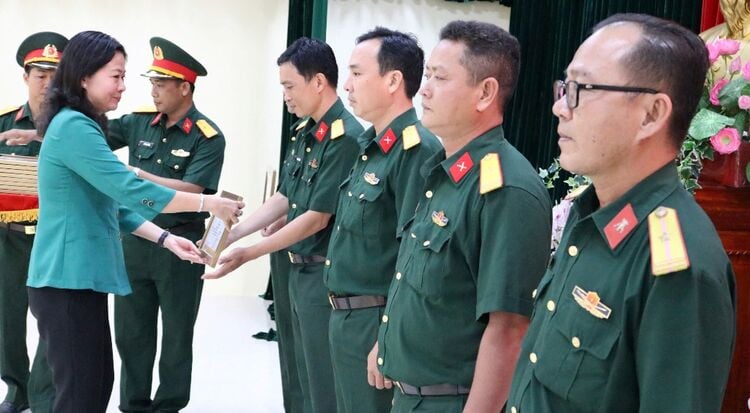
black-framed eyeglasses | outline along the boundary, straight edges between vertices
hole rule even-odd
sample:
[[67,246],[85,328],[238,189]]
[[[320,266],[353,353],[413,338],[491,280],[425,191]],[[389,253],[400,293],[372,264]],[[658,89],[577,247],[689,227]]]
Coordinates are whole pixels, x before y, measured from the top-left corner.
[[620,86],[596,84],[589,84],[579,83],[575,81],[566,81],[558,80],[553,83],[553,95],[556,101],[564,97],[566,98],[566,103],[569,109],[575,109],[579,103],[579,94],[581,90],[596,90],[621,92],[654,94],[661,93],[654,89],[641,87]]

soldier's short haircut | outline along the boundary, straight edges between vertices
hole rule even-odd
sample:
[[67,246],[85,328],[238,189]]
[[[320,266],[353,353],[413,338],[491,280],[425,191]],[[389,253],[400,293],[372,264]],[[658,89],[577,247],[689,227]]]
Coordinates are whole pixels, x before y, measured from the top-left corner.
[[336,88],[338,81],[338,68],[335,56],[331,47],[323,41],[306,37],[301,37],[296,40],[281,54],[277,60],[277,64],[280,66],[285,63],[291,63],[304,78],[307,82],[319,73],[323,74],[331,87]]
[[521,56],[520,45],[517,39],[508,32],[497,26],[489,23],[474,21],[463,21],[457,20],[449,23],[441,29],[440,40],[447,40],[463,44],[465,48],[460,64],[469,71],[471,84],[475,85],[487,78],[496,78],[500,88],[500,104],[502,109],[514,92],[517,82]]
[[381,27],[376,28],[356,38],[356,44],[369,40],[376,39],[381,41],[377,57],[379,68],[379,72],[381,76],[390,71],[397,70],[401,72],[404,80],[407,97],[413,98],[419,90],[424,70],[424,53],[418,42],[417,38],[413,35]]

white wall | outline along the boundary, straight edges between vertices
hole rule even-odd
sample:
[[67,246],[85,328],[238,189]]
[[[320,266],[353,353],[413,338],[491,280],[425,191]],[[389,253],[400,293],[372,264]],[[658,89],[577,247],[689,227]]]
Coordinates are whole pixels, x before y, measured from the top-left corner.
[[[244,195],[250,211],[260,205],[265,171],[277,167],[282,106],[276,59],[285,48],[288,11],[288,0],[214,0],[209,4],[193,0],[185,0],[177,3],[136,0],[125,2],[114,0],[78,0],[56,1],[0,0],[0,102],[0,108],[25,102],[26,96],[21,70],[14,61],[17,47],[26,36],[37,31],[56,31],[69,37],[82,30],[100,30],[112,35],[124,45],[129,55],[126,83],[127,89],[119,108],[110,116],[119,116],[151,101],[148,80],[139,76],[152,61],[148,39],[153,36],[162,36],[175,42],[203,63],[210,75],[198,79],[195,100],[199,109],[217,123],[227,138],[227,148],[220,188]],[[347,62],[356,37],[377,25],[412,32],[417,35],[427,55],[437,41],[438,30],[451,19],[475,19],[493,22],[507,29],[510,9],[494,3],[454,3],[441,0],[329,0],[327,38],[336,53],[340,70],[340,85],[344,84],[347,74]],[[254,295],[264,291],[268,272],[268,259],[263,257],[223,279],[206,283],[206,295]]]

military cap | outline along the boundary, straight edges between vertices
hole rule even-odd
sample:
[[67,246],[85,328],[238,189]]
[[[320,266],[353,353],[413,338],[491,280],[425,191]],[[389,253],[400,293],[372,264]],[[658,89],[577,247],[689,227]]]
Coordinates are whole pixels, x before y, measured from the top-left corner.
[[29,65],[45,69],[52,69],[56,68],[62,56],[62,53],[68,42],[67,38],[55,32],[40,32],[31,35],[24,40],[19,47],[16,56],[17,63],[24,68]]
[[203,76],[207,75],[206,69],[194,58],[177,45],[161,37],[154,37],[149,40],[153,54],[153,60],[152,64],[142,76],[153,78],[174,78],[184,80],[194,84],[196,80],[197,76]]

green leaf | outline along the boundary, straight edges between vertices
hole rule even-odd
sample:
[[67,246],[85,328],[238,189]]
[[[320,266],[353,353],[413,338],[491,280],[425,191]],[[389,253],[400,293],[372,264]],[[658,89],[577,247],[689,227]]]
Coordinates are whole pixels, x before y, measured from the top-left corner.
[[749,84],[741,75],[739,77],[731,81],[726,85],[722,89],[719,94],[719,99],[721,106],[731,113],[739,110],[737,99],[742,95],[743,88]]
[[734,124],[734,118],[726,116],[720,114],[704,108],[699,111],[695,116],[692,121],[689,128],[688,133],[691,137],[697,140],[704,140],[716,134],[720,130],[725,127]]
[[750,161],[746,166],[745,172],[747,181],[749,181],[750,183]]
[[733,125],[739,132],[741,137],[742,136],[742,132],[746,129],[745,127],[747,122],[748,112],[743,110],[738,113],[735,117],[735,119]]

